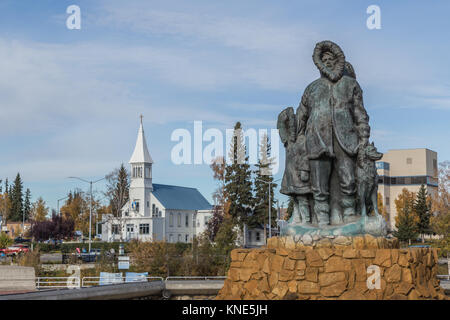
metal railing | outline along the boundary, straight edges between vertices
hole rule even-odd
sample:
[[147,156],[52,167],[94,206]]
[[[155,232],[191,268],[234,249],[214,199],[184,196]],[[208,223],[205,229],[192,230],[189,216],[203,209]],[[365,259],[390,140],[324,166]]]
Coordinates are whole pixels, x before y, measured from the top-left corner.
[[158,281],[163,281],[165,280],[161,277],[144,276],[130,277],[120,276],[122,277],[83,277],[81,281],[81,287],[89,287],[94,286],[118,284],[129,283],[143,282]]
[[168,276],[170,277],[166,277],[165,281],[169,281],[186,280],[225,280],[226,278],[226,276]]
[[[165,278],[152,276],[141,276],[140,275],[127,277],[126,276],[106,277],[93,276],[85,277],[73,277],[75,276],[67,277],[36,277],[36,288],[40,290],[50,289],[75,288],[83,288],[95,286],[99,286],[119,284],[140,282],[163,281],[203,280],[225,280],[227,276],[170,276]],[[10,281],[29,281],[32,279],[7,279]]]
[[37,277],[36,280],[36,288],[39,289],[44,289],[65,288],[71,288],[80,287],[80,279],[79,277],[75,277],[71,276],[73,277]]

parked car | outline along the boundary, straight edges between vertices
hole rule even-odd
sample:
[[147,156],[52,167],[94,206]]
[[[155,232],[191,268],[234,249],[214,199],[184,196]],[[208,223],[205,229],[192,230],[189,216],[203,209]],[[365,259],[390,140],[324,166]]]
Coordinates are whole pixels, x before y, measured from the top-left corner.
[[31,241],[31,239],[24,238],[20,237],[18,237],[14,239],[14,242],[17,243],[30,243]]
[[63,241],[60,238],[59,240],[55,239],[47,239],[49,240],[45,240],[44,243],[52,244],[53,245],[62,244]]
[[10,246],[4,249],[0,249],[0,252],[2,252],[6,255],[8,256],[22,254],[20,253],[25,253],[29,252],[29,248],[27,246],[20,244],[16,245]]

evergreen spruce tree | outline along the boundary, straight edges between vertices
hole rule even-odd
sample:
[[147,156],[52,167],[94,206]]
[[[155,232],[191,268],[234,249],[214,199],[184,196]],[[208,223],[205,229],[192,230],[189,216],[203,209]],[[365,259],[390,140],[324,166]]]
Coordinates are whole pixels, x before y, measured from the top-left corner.
[[31,194],[30,189],[27,188],[26,190],[24,202],[23,207],[24,217],[25,221],[28,221],[30,217],[31,211]]
[[10,191],[11,195],[11,221],[22,221],[23,215],[22,217],[23,211],[23,186],[21,178],[19,173],[18,173],[14,181],[14,183]]
[[9,194],[9,189],[8,178],[6,178],[5,183],[5,193],[8,194]]
[[414,205],[414,210],[418,218],[417,231],[422,237],[422,242],[424,242],[424,235],[431,233],[430,221],[431,213],[431,203],[428,199],[428,194],[426,189],[424,185],[422,184],[417,194],[416,199]]
[[413,207],[414,203],[407,198],[403,198],[403,205],[401,211],[397,217],[396,221],[396,225],[397,231],[394,231],[394,236],[398,238],[401,241],[407,241],[411,244],[411,240],[416,239],[417,235],[417,219],[413,211]]
[[248,218],[252,213],[254,201],[252,191],[252,185],[250,165],[248,163],[248,156],[246,156],[246,149],[244,144],[241,123],[237,122],[234,128],[234,132],[229,155],[230,156],[231,164],[227,164],[225,170],[225,184],[224,189],[226,196],[226,201],[229,205],[228,212],[234,224],[239,226],[242,232],[243,230],[243,226],[248,222]]
[[289,197],[288,207],[287,209],[286,216],[283,218],[287,221],[291,218],[294,210],[294,199],[293,197]]
[[273,177],[271,169],[271,165],[273,164],[273,159],[269,157],[271,148],[269,140],[266,134],[262,138],[260,146],[260,156],[254,172],[255,176],[255,180],[254,184],[255,188],[255,206],[253,214],[249,220],[249,227],[257,227],[264,226],[264,234],[266,234],[266,227],[269,223],[269,193],[270,191],[271,207],[271,223],[272,229],[276,224],[276,217],[277,213],[274,204],[274,189],[277,185],[273,183]]

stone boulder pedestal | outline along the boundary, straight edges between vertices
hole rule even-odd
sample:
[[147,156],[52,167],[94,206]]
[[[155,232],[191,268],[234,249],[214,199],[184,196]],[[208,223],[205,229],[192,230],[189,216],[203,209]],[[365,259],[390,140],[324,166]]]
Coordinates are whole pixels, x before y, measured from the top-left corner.
[[266,249],[234,249],[231,254],[232,261],[225,282],[216,299],[231,300],[251,299],[266,300],[292,299],[327,300],[408,300],[431,299],[447,299],[437,277],[437,265],[438,257],[436,249],[422,248],[398,249],[398,241],[361,236],[350,239],[334,239],[311,241],[311,245],[300,244],[289,238],[271,238]]

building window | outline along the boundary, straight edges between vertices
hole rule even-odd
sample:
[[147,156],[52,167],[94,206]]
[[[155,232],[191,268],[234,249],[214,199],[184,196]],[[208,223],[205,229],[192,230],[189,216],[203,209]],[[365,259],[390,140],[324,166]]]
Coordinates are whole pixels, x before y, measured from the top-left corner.
[[149,208],[149,201],[147,201],[147,208]]
[[192,226],[195,227],[196,223],[196,214],[194,214],[196,213],[192,214]]
[[134,232],[134,225],[132,224],[127,224],[127,232],[132,233]]
[[185,217],[185,227],[189,227],[189,214],[187,213]]
[[155,212],[155,204],[152,204],[152,214],[156,213]]
[[185,241],[186,243],[189,242],[189,237],[187,233],[185,236]]
[[407,164],[412,164],[412,158],[407,158],[406,161]]
[[170,213],[169,220],[169,226],[172,227],[173,227],[173,213]]
[[112,227],[112,234],[119,234],[119,225],[117,224],[113,224]]
[[260,232],[256,232],[256,241],[260,241]]
[[205,216],[204,219],[204,225],[207,226],[207,224],[210,218],[209,216]]
[[140,200],[136,199],[132,202],[132,208],[135,212],[139,212],[139,201]]
[[378,169],[389,170],[390,168],[389,163],[381,161],[377,161],[379,162],[376,162],[376,168]]
[[142,234],[149,234],[149,224],[140,224],[139,227],[139,233]]
[[181,234],[178,234],[178,242],[181,242]]
[[181,213],[178,213],[177,219],[177,223],[178,227],[181,227]]

